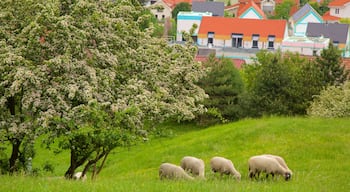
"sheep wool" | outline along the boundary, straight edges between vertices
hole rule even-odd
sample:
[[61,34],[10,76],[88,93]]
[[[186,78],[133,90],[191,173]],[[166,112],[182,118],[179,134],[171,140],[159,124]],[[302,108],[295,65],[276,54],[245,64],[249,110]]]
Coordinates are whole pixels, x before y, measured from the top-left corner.
[[272,157],[270,158],[275,158],[282,167],[289,171],[292,176],[293,173],[292,172],[287,165],[285,161],[282,157],[275,155],[268,154],[264,154],[263,156]]
[[86,173],[82,178],[82,172],[77,172],[73,175],[73,179],[76,180],[80,180],[85,181],[87,178]]
[[195,157],[190,156],[186,156],[184,157],[183,157],[180,163],[180,166],[186,171],[190,173],[192,173],[193,176],[197,176],[203,178],[205,177],[205,165],[203,160]]
[[291,177],[291,173],[286,169],[282,166],[280,164],[276,159],[277,158],[261,155],[257,156],[255,156],[251,157],[248,161],[249,169],[249,177],[258,179],[261,172],[265,172],[267,174],[266,176],[267,178],[270,173],[274,178],[274,175],[279,175],[284,176],[285,180],[289,180]]
[[235,168],[231,160],[227,159],[223,157],[213,157],[210,161],[211,169],[214,173],[219,172],[222,177],[223,174],[230,175],[231,175],[238,180],[242,179],[241,178],[241,175]]
[[186,173],[184,169],[179,166],[169,163],[163,163],[160,165],[159,172],[159,176],[161,180],[165,178],[166,179],[185,179],[192,180],[193,178]]

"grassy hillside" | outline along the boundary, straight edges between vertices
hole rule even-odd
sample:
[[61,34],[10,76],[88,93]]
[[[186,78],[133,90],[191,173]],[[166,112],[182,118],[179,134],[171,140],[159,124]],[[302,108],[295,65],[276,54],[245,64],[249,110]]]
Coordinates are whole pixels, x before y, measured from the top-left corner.
[[[56,176],[61,176],[67,167],[69,159],[67,154],[54,155],[50,152],[39,149],[41,151],[34,162],[34,166],[40,166],[47,161],[55,166],[55,172],[51,175],[33,177],[18,177],[0,176],[0,191],[202,191],[308,191],[345,191],[350,189],[350,185],[348,177],[350,170],[350,119],[319,119],[297,118],[282,118],[275,117],[255,120],[245,120],[230,124],[201,129],[185,125],[181,127],[172,127],[173,133],[169,138],[153,139],[146,143],[127,149],[117,149],[110,155],[105,167],[95,182],[88,181],[86,182],[68,181]],[[270,180],[260,181],[249,181],[248,176],[247,160],[250,156],[263,153],[268,153],[280,155],[284,157],[289,167],[294,173],[292,180],[287,182],[281,179],[274,181]],[[184,155],[190,155],[202,158],[206,164],[206,180],[184,181],[160,181],[158,177],[158,167],[163,162],[179,163]],[[232,160],[236,168],[242,175],[242,181],[238,182],[229,177],[221,178],[210,172],[209,161],[212,156],[223,156]]]

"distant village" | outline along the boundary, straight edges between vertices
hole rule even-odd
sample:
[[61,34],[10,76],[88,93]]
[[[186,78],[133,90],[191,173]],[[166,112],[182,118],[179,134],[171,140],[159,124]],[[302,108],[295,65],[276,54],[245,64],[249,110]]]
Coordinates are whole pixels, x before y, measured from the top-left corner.
[[[328,4],[328,11],[321,15],[308,3],[301,6],[299,0],[293,0],[294,4],[290,11],[288,19],[268,19],[267,15],[273,14],[277,5],[282,3],[284,0],[239,0],[235,3],[231,4],[232,0],[228,2],[197,0],[151,0],[144,6],[148,7],[158,20],[165,20],[172,17],[172,11],[177,4],[185,2],[191,4],[192,11],[182,11],[177,14],[176,31],[176,36],[173,40],[177,43],[184,43],[183,32],[189,32],[195,23],[198,26],[192,35],[192,38],[199,48],[198,58],[205,57],[211,52],[215,52],[217,56],[223,56],[235,59],[239,62],[247,62],[260,50],[265,49],[273,51],[279,49],[284,52],[287,51],[297,52],[302,55],[310,57],[320,55],[322,49],[327,48],[331,42],[341,50],[342,55],[344,62],[350,62],[350,25],[341,23],[341,19],[350,19],[350,0],[331,0]],[[321,3],[323,0],[310,0],[317,3]]]

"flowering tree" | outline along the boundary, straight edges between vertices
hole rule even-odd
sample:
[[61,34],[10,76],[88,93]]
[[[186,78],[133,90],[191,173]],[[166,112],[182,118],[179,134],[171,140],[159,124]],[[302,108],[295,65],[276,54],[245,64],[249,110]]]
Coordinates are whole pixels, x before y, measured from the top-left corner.
[[[95,166],[94,174],[98,174],[97,163],[102,159],[102,166],[110,151],[116,147],[128,145],[147,135],[144,125],[145,122],[159,122],[169,118],[180,120],[195,118],[195,113],[203,111],[203,107],[198,104],[206,95],[195,83],[203,74],[199,65],[193,59],[196,49],[190,45],[168,45],[165,41],[151,37],[152,26],[147,28],[141,27],[148,18],[137,1],[120,0],[112,1],[79,0],[71,1],[29,2],[34,9],[28,10],[25,0],[16,5],[9,0],[0,3],[2,9],[7,10],[9,16],[1,15],[0,22],[6,26],[1,32],[0,65],[1,75],[1,109],[6,112],[1,114],[1,129],[4,133],[4,139],[12,136],[21,142],[26,136],[49,132],[47,141],[51,142],[60,137],[60,148],[70,150],[70,166],[64,175],[70,179],[77,167],[85,165],[83,175],[90,166]],[[16,16],[15,9],[25,10]],[[15,25],[8,21],[16,21]],[[23,132],[27,134],[16,135]],[[26,18],[22,21],[19,17]]]

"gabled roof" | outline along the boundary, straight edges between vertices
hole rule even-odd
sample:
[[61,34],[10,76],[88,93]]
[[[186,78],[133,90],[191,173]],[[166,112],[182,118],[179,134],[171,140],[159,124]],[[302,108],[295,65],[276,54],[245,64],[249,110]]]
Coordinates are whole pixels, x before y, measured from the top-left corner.
[[215,38],[227,39],[231,39],[232,33],[237,33],[242,34],[247,37],[251,37],[254,34],[259,34],[261,38],[266,38],[270,35],[274,35],[278,39],[282,39],[285,34],[287,24],[287,20],[273,20],[245,19],[235,18],[213,17],[203,17],[201,24],[199,29],[198,36],[203,38],[207,36],[208,32],[215,32]]
[[335,7],[343,6],[348,3],[350,3],[350,0],[334,0],[328,4],[329,8],[331,6],[337,6]]
[[296,12],[293,14],[292,19],[295,21],[297,21],[301,19],[309,13],[311,12],[316,15],[316,16],[322,20],[322,18],[313,8],[310,4],[306,3],[305,5]]
[[245,5],[244,6],[239,8],[237,14],[238,17],[242,18],[242,16],[243,16],[251,10],[252,10],[257,14],[258,14],[259,17],[263,19],[266,19],[266,15],[265,14],[256,3],[253,2],[255,1],[251,1]]
[[330,15],[330,11],[328,11],[322,16],[324,17],[322,17],[324,21],[338,21],[342,18],[334,16]]
[[212,12],[213,16],[224,16],[224,9],[225,7],[224,2],[201,2],[193,1],[192,4],[192,11],[197,12]]
[[240,5],[241,4],[237,3],[229,6],[225,6],[224,10],[238,9]]
[[344,44],[347,42],[347,38],[349,29],[349,25],[348,24],[328,23],[309,23],[307,27],[306,34],[306,36],[311,37],[318,37],[322,36],[328,38],[330,38],[333,42],[336,41],[342,44]]

